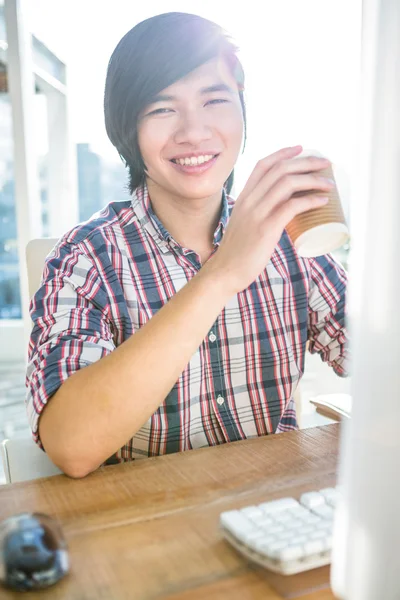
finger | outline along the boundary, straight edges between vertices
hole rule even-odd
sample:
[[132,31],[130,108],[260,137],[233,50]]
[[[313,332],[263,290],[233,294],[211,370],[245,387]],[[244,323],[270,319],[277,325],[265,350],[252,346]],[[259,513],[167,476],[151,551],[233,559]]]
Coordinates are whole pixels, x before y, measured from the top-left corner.
[[277,207],[270,216],[269,219],[275,218],[280,226],[283,230],[291,220],[296,216],[307,211],[319,208],[325,205],[329,202],[329,198],[325,196],[320,196],[311,195],[307,196],[303,196],[299,198],[291,198],[286,202]]
[[[294,174],[286,175],[278,180],[267,193],[262,196],[254,205],[260,208],[258,209],[264,213],[266,211],[271,212],[275,208],[284,202],[288,201],[292,196],[305,195],[310,195],[305,193],[321,192],[326,193],[331,191],[335,185],[334,181],[324,177],[314,174],[309,173],[305,174]],[[266,198],[268,199],[266,203]]]
[[[332,163],[328,159],[321,157],[300,157],[298,158],[290,159],[283,161],[284,173],[310,173],[320,171],[324,169]],[[279,163],[270,170],[273,172],[278,171],[279,176]]]
[[283,160],[287,160],[296,156],[302,151],[302,146],[295,146],[281,149],[274,153],[260,160],[256,165],[245,185],[238,199],[241,198],[246,198],[254,189],[259,183],[268,171],[278,162]]
[[[331,163],[326,159],[311,157],[307,157],[303,159],[300,158],[281,161],[275,164],[262,178],[259,183],[254,189],[248,202],[253,203],[262,198],[281,180],[285,181],[293,174],[301,174],[305,175],[315,173],[327,167]],[[306,188],[300,188],[298,189],[313,189],[313,186]],[[295,193],[296,189],[293,189],[292,193]],[[288,199],[291,193],[285,198]],[[316,184],[319,182],[316,179]]]

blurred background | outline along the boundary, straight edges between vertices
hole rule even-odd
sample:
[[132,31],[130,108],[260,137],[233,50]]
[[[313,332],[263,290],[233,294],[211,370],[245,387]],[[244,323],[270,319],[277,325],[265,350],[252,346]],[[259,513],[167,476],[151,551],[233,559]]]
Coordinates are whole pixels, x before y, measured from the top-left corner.
[[[239,193],[257,160],[285,145],[302,144],[304,148],[316,148],[332,160],[345,212],[349,220],[352,197],[352,175],[354,168],[361,38],[361,0],[268,0],[233,4],[230,0],[191,1],[149,0],[144,3],[121,0],[99,2],[94,0],[0,0],[0,439],[27,433],[24,405],[24,378],[27,336],[30,325],[28,311],[29,299],[24,251],[28,240],[39,237],[57,237],[80,221],[84,221],[110,201],[128,199],[126,173],[117,153],[106,136],[103,115],[103,95],[107,64],[113,50],[123,35],[138,22],[152,15],[172,11],[196,13],[220,24],[232,35],[240,49],[239,55],[246,73],[246,96],[248,119],[248,139],[246,148],[237,165],[234,195]],[[349,381],[340,380],[314,357],[310,357],[302,386],[303,397],[335,391],[349,391]],[[302,427],[325,422],[315,415],[304,401]],[[347,267],[350,247],[346,245],[335,254]]]

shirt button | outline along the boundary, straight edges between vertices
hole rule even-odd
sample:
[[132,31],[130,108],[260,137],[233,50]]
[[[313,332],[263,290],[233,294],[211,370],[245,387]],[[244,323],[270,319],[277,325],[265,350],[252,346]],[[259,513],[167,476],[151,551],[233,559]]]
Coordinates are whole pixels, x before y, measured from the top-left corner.
[[223,397],[219,395],[217,398],[217,402],[219,405],[223,405],[224,403],[224,399]]
[[212,331],[211,334],[210,333],[209,338],[210,342],[215,342],[217,338],[215,334]]

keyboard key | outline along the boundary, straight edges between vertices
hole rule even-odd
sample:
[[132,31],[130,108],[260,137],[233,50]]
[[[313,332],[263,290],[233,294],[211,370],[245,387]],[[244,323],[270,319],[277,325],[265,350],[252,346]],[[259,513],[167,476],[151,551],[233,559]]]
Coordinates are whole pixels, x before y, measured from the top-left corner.
[[273,524],[269,526],[264,528],[268,534],[277,534],[284,531],[285,529],[283,525],[275,524]]
[[322,553],[325,549],[325,545],[323,540],[319,539],[315,540],[311,540],[306,542],[303,547],[304,548],[304,552],[306,556],[311,556],[315,554],[318,554]]
[[248,545],[252,548],[258,552],[264,553],[265,549],[269,547],[272,543],[277,541],[276,537],[274,536],[264,536],[263,538],[254,540],[251,540]]
[[253,541],[258,540],[264,540],[265,538],[265,533],[263,530],[259,529],[260,530],[255,530],[250,532],[246,534],[244,534],[243,542],[248,545],[252,543]]
[[282,512],[279,512],[275,514],[274,515],[275,520],[280,523],[285,523],[285,525],[287,521],[291,521],[292,519],[291,511],[287,510],[283,510]]
[[279,533],[277,535],[278,539],[281,540],[285,541],[286,540],[291,540],[293,537],[293,531],[291,530],[286,530]]
[[300,505],[298,507],[294,508],[289,511],[293,518],[299,519],[303,519],[307,517],[310,514],[308,509]]
[[321,530],[317,530],[309,534],[309,539],[311,540],[320,539],[324,539],[327,537],[327,533],[326,532]]
[[266,545],[264,552],[272,559],[278,559],[281,551],[287,548],[287,543],[283,541],[278,541],[270,543],[267,547]]
[[259,505],[266,514],[271,514],[275,513],[291,508],[295,508],[299,506],[299,503],[295,499],[291,498],[282,498],[282,499],[265,503]]
[[323,518],[323,519],[327,519],[332,520],[334,515],[334,512],[332,507],[325,504],[324,505],[316,506],[311,509],[313,513]]
[[308,541],[308,537],[303,535],[297,535],[290,540],[290,546],[303,545]]
[[303,519],[304,524],[311,525],[315,525],[321,522],[322,522],[322,518],[310,512],[308,516]]
[[282,561],[291,561],[300,559],[304,557],[304,548],[301,546],[288,546],[280,551],[278,555],[278,559]]
[[258,526],[259,526],[265,529],[271,526],[277,522],[275,521],[269,517],[265,516],[265,514],[263,514],[263,517],[262,517],[256,521]]
[[326,503],[334,508],[335,508],[339,499],[339,494],[337,490],[333,488],[327,488],[320,490],[320,493],[324,496]]
[[301,519],[294,519],[293,517],[288,521],[286,521],[283,523],[287,530],[288,529],[297,529],[303,525],[304,525],[304,521]]
[[[315,529],[313,526],[309,525],[304,525],[300,527],[296,530],[296,532],[297,534],[302,535],[309,534],[309,533],[314,531]],[[325,526],[325,523],[322,524]]]
[[245,542],[244,541],[247,535],[256,529],[253,523],[246,518],[240,511],[229,511],[221,514],[220,519],[222,526],[229,530],[231,533],[241,541]]
[[258,507],[256,506],[248,506],[250,507],[242,508],[240,512],[248,518],[252,520],[256,520],[264,515],[263,511]]
[[323,505],[325,505],[325,499],[323,495],[317,492],[308,492],[310,493],[305,493],[301,496],[300,501],[301,504],[308,508],[313,509],[318,506]]

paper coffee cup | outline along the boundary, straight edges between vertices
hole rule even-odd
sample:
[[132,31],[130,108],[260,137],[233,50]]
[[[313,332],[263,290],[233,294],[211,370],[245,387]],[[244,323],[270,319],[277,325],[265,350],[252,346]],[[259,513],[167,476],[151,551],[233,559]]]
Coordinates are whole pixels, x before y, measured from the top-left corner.
[[[328,197],[329,201],[326,205],[307,211],[296,216],[286,227],[288,233],[299,255],[305,257],[317,257],[336,250],[349,241],[349,231],[345,219],[337,187],[336,186],[328,192],[318,191],[315,195]],[[315,173],[318,175],[335,180],[332,166],[330,165],[326,168]],[[310,156],[326,158],[317,150],[305,150],[295,159]],[[295,194],[296,197],[310,194],[310,190]]]

